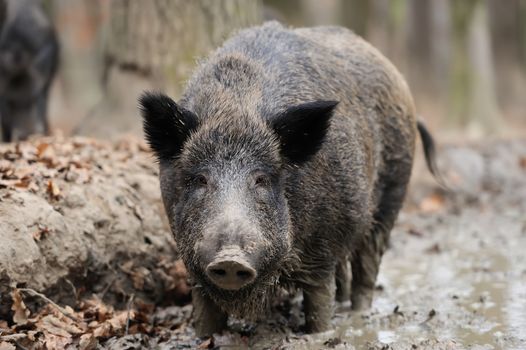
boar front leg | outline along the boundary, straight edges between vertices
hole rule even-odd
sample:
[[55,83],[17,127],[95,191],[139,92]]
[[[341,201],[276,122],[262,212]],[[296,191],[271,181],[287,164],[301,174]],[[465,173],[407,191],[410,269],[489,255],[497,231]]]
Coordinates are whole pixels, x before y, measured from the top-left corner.
[[351,273],[349,261],[347,256],[345,256],[337,263],[336,268],[336,301],[342,303],[348,302],[350,299],[351,290],[350,292],[351,284]]
[[225,329],[226,329],[228,317],[226,313],[221,310],[209,297],[203,294],[200,288],[194,286],[192,293],[193,314],[195,331],[197,336],[200,337],[210,336],[215,333],[219,333]]
[[309,333],[314,333],[326,331],[330,328],[330,323],[334,310],[335,286],[335,277],[334,272],[327,277],[312,286],[307,286],[303,288],[304,302],[304,309],[306,324],[306,331]]

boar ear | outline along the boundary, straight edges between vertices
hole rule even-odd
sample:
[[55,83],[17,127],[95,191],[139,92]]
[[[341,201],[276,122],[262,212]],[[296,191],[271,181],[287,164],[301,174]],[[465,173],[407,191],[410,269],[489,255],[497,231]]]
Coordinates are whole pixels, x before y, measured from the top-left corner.
[[172,99],[165,95],[154,93],[144,93],[139,100],[140,109],[143,119],[143,128],[146,140],[160,161],[172,159],[176,157],[180,154],[184,143],[191,133],[198,125],[198,119],[193,113],[177,105]]
[[302,163],[310,159],[321,147],[323,143],[328,129],[330,125],[330,119],[338,102],[334,101],[315,101],[294,106],[287,109],[271,122],[273,130],[278,134],[281,146],[281,151],[284,157],[297,164]]

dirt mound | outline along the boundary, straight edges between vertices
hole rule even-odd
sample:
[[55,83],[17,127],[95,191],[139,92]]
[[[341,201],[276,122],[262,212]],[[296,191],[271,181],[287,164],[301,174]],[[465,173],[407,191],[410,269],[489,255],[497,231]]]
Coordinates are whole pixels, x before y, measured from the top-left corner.
[[[117,307],[125,305],[131,294],[147,302],[156,302],[187,298],[188,289],[186,285],[184,267],[176,258],[175,244],[163,215],[157,176],[157,168],[145,145],[137,141],[124,139],[115,145],[86,138],[42,138],[28,142],[0,146],[0,319],[11,320],[13,315],[11,308],[13,299],[11,293],[13,287],[25,287],[41,292],[58,303],[76,305],[82,295],[96,293]],[[33,297],[25,301],[30,306],[42,299]]]

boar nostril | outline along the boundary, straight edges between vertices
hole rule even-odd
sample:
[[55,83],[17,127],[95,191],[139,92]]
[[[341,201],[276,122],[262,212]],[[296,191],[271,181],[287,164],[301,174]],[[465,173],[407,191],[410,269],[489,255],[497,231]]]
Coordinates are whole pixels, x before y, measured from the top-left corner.
[[237,276],[243,279],[247,279],[251,277],[252,275],[253,274],[249,271],[239,270],[241,271],[237,271],[236,274]]
[[211,273],[216,274],[214,275],[222,276],[226,275],[226,271],[223,269],[210,269]]

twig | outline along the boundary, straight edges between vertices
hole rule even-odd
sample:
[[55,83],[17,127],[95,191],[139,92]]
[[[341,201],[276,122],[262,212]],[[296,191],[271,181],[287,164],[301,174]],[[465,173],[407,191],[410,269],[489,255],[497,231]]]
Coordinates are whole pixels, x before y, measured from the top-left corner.
[[16,333],[18,334],[4,335],[0,335],[0,341],[16,341],[18,340],[27,338],[27,334],[21,333]]
[[21,349],[24,350],[29,350],[29,349],[20,344],[18,341],[15,341],[16,346]]
[[131,310],[132,304],[134,299],[134,295],[133,292],[130,296],[127,307],[127,317],[126,324],[125,335],[128,335],[129,331],[129,327]]
[[102,300],[107,292],[117,279],[117,276],[114,276],[110,281],[105,287],[101,293],[98,294],[100,294],[99,298]]
[[69,312],[68,310],[62,307],[54,302],[43,294],[39,293],[32,289],[28,288],[19,288],[17,289],[23,292],[26,292],[34,296],[36,296],[42,299],[57,309],[60,313],[76,322],[80,322],[83,320],[80,320]]
[[65,279],[66,283],[70,284],[69,285],[72,289],[73,293],[75,297],[75,301],[78,302],[78,296],[77,291],[75,287],[72,282],[69,279]]

